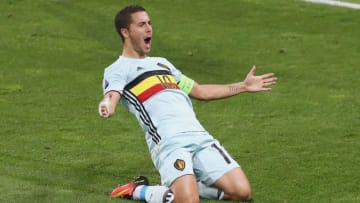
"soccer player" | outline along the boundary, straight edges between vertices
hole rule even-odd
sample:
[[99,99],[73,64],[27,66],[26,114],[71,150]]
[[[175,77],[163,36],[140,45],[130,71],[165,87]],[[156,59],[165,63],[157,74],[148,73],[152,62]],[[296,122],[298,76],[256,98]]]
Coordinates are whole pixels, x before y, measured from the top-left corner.
[[255,76],[255,66],[251,69],[243,81],[229,84],[200,84],[184,74],[165,58],[148,56],[152,42],[152,25],[147,11],[142,6],[128,6],[119,11],[115,18],[115,27],[123,42],[122,56],[104,70],[103,89],[104,97],[99,104],[99,114],[104,118],[108,118],[114,114],[116,107],[119,102],[136,117],[145,134],[146,141],[154,164],[161,176],[161,185],[150,185],[146,177],[142,176],[138,177],[126,184],[116,188],[110,193],[111,197],[129,198],[136,200],[144,200],[150,203],[200,203],[200,198],[232,200],[251,200],[251,191],[249,181],[239,165],[216,139],[206,131],[197,119],[192,107],[191,98],[202,100],[211,100],[225,98],[244,92],[258,92],[271,90],[271,86],[276,83],[277,78],[271,73]]

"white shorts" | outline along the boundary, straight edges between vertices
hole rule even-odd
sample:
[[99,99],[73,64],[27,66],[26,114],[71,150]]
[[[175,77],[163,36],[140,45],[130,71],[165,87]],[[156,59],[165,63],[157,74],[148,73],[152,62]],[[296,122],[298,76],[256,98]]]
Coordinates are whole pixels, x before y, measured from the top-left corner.
[[216,139],[210,139],[212,140],[201,145],[191,145],[183,147],[177,148],[169,153],[168,153],[166,157],[162,157],[160,156],[156,163],[158,163],[156,166],[160,173],[162,184],[168,187],[178,178],[184,175],[190,174],[195,176],[198,182],[199,180],[206,185],[210,186],[220,178],[226,173],[235,168],[240,167],[239,165],[220,144]]

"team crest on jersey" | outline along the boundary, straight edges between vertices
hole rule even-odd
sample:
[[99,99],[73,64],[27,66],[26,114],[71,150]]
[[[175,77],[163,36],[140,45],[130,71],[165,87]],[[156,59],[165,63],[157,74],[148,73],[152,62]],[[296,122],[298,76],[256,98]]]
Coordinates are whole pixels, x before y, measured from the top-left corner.
[[174,167],[178,170],[183,171],[185,168],[185,161],[180,159],[177,159],[174,163]]

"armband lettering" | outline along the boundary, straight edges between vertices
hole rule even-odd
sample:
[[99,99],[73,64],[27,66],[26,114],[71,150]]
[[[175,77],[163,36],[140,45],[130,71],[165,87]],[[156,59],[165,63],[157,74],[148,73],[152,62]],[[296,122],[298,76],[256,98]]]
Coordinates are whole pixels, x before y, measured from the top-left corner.
[[181,79],[178,85],[179,85],[179,88],[185,92],[187,94],[189,94],[190,93],[192,89],[194,84],[194,80],[193,80],[190,78],[182,74]]

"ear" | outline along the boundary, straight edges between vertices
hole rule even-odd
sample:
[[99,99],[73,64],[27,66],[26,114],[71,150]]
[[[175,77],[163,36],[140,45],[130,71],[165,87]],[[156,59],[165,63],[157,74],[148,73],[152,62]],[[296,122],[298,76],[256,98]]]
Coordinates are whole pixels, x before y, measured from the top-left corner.
[[126,28],[121,28],[120,31],[122,35],[124,38],[128,38],[129,36],[129,30]]

